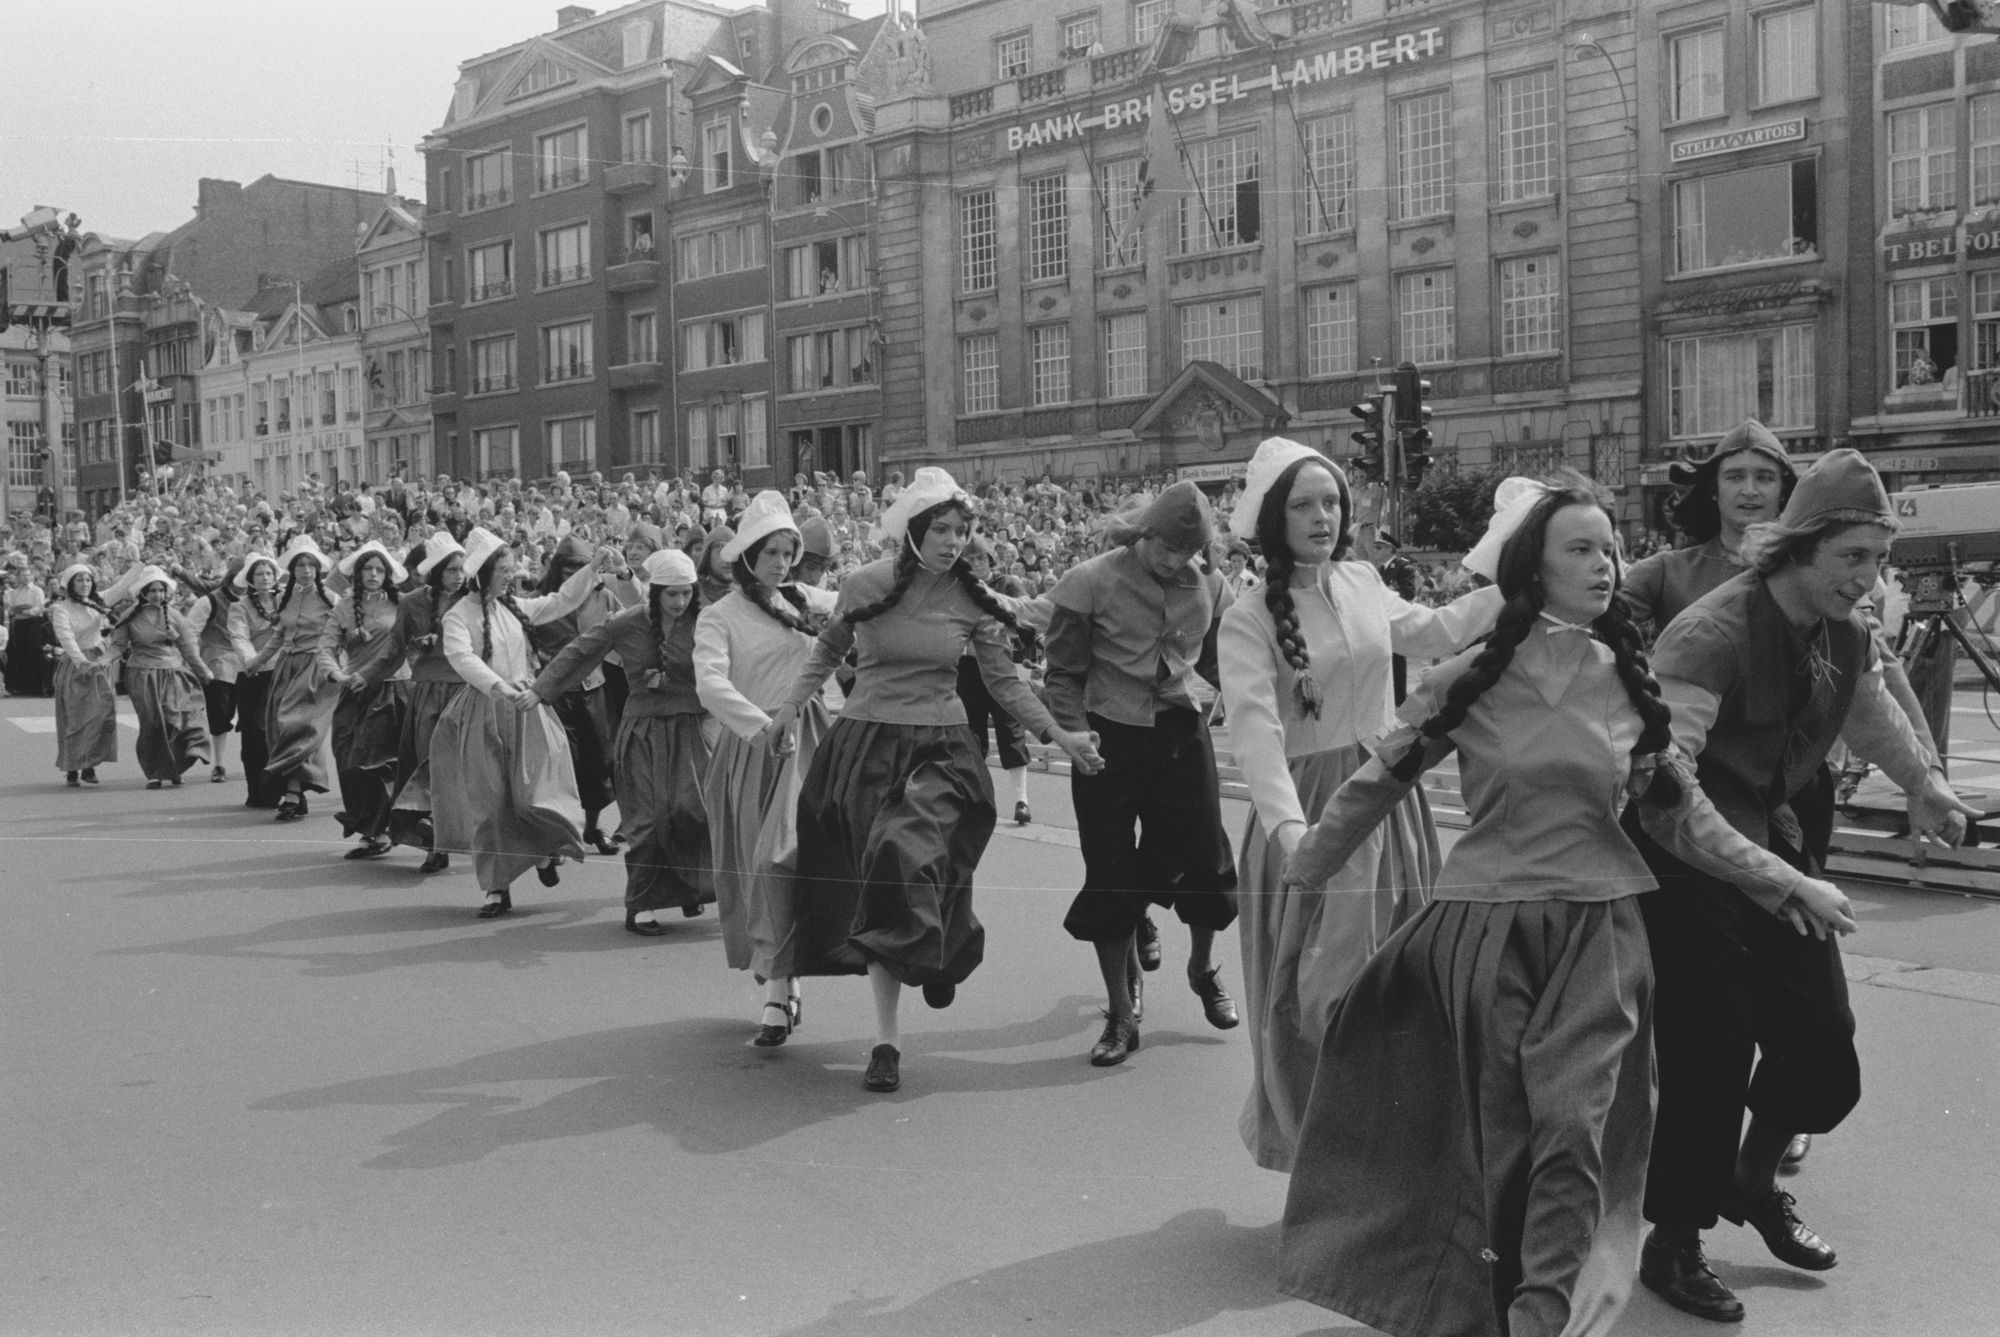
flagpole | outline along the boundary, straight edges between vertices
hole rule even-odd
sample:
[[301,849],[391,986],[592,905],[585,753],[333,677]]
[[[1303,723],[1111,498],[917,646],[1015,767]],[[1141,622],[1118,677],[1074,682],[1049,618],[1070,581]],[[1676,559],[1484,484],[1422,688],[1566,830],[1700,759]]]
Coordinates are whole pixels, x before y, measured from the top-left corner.
[[114,445],[116,453],[119,505],[124,505],[127,500],[127,487],[126,474],[129,468],[129,452],[123,437],[122,406],[122,396],[128,388],[116,386],[117,380],[123,378],[117,370],[117,347],[114,321],[113,338],[110,355],[112,367],[114,420]]
[[1221,244],[1218,226],[1208,202],[1204,185],[1192,168],[1192,161],[1178,124],[1168,113],[1162,83],[1156,79],[1153,114],[1166,117],[1166,124],[1173,134],[1184,174],[1193,185],[1209,227],[1209,236],[1214,247]]

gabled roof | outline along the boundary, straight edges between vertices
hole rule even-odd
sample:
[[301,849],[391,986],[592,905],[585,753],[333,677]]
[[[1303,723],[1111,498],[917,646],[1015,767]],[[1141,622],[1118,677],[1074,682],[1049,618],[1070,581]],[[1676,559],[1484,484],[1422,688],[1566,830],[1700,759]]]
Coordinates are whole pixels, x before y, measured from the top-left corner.
[[[1178,427],[1173,413],[1186,400],[1199,402],[1198,407],[1219,407],[1273,429],[1283,426],[1291,417],[1281,403],[1212,360],[1198,359],[1188,362],[1130,425],[1135,435],[1159,426]],[[1192,414],[1198,405],[1191,402],[1186,412]]]
[[401,201],[387,200],[369,221],[357,245],[359,250],[401,239],[421,237],[421,224],[417,215],[422,211],[404,207]]

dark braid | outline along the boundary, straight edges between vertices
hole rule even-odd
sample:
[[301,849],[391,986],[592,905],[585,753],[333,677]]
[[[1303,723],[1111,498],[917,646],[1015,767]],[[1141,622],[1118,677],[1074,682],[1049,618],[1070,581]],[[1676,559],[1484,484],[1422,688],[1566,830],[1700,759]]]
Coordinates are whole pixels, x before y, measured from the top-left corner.
[[382,568],[383,580],[382,591],[392,609],[398,602],[398,596],[391,580],[392,573],[387,558],[372,552],[356,564],[352,589],[353,597],[352,609],[353,629],[357,639],[364,634],[363,622],[365,601],[367,593],[361,579],[363,567],[372,562],[379,562]]
[[[288,568],[284,590],[277,607],[280,612],[289,605],[294,592],[296,581],[296,573],[294,568]],[[322,601],[330,605],[334,602],[326,595],[323,569],[316,561],[313,568],[314,587]]]
[[818,629],[816,621],[808,611],[803,596],[790,586],[780,585],[780,592],[791,607],[782,608],[773,601],[770,591],[753,575],[753,567],[770,535],[766,535],[748,546],[731,564],[730,575],[736,586],[755,607],[789,630],[816,636]]
[[[1501,677],[1542,610],[1542,599],[1538,586],[1518,591],[1507,599],[1499,615],[1493,632],[1466,672],[1453,681],[1437,711],[1419,729],[1425,742],[1446,736],[1463,723],[1472,705]],[[1416,745],[1393,765],[1392,772],[1399,781],[1413,780],[1421,769],[1425,747]],[[1539,543],[1535,554],[1539,561]]]
[[968,562],[962,557],[953,564],[950,572],[964,591],[978,607],[1010,630],[1024,653],[1032,653],[1036,640],[1033,630],[1021,623],[1015,613],[1004,604],[993,590],[972,571]]
[[[150,606],[145,600],[145,589],[158,582],[149,582],[148,586],[142,588],[136,592],[136,597],[132,607],[120,618],[112,624],[111,630],[117,630],[132,622],[140,612]],[[165,612],[167,604],[163,603],[157,606]],[[171,622],[167,624],[171,631]]]
[[71,602],[95,609],[109,618],[112,612],[98,594],[94,577],[90,593],[80,599],[76,596],[73,586],[76,578],[72,578],[70,585],[65,587],[64,597]]
[[[1664,753],[1672,746],[1671,710],[1662,697],[1657,679],[1652,674],[1638,628],[1623,600],[1614,598],[1610,608],[1592,624],[1595,632],[1613,650],[1617,672],[1643,722],[1643,731],[1633,750],[1636,756]],[[1645,794],[1638,796],[1670,809],[1681,799],[1681,787],[1668,768],[1657,767]]]
[[813,608],[806,598],[801,588],[796,583],[788,582],[778,586],[778,593],[794,609],[805,625],[804,630],[809,634],[816,636],[826,620],[823,615]]
[[[1287,535],[1287,510],[1296,478],[1307,467],[1324,461],[1303,457],[1282,470],[1262,499],[1256,523],[1256,536],[1266,561],[1264,600],[1272,618],[1284,660],[1293,671],[1293,694],[1303,715],[1318,719],[1322,708],[1322,693],[1311,672],[1310,655],[1302,634],[1291,589],[1296,563]],[[1351,499],[1343,476],[1327,464],[1340,498],[1341,516],[1330,561],[1342,561],[1351,546]]]
[[920,566],[916,547],[907,538],[896,560],[894,581],[889,591],[879,600],[872,604],[849,610],[843,617],[843,622],[852,625],[871,620],[896,606],[905,595]]

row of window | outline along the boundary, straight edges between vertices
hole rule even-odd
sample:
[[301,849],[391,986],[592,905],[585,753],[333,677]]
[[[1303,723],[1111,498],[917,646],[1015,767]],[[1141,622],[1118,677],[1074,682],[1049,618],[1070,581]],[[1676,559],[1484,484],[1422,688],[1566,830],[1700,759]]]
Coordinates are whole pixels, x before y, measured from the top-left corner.
[[[857,234],[788,246],[782,254],[785,277],[781,300],[799,300],[865,289],[869,280],[867,237]],[[678,278],[683,281],[758,268],[766,262],[763,225],[745,223],[681,237],[677,244]],[[536,232],[537,290],[587,282],[593,276],[590,223],[566,222]],[[464,250],[467,305],[509,298],[517,291],[514,240],[505,238],[473,244]],[[647,210],[627,217],[626,259],[648,259],[654,254],[653,213]]]
[[[591,378],[595,373],[592,321],[585,319],[547,325],[538,330],[541,385],[553,385]],[[470,341],[468,350],[471,364],[470,394],[477,395],[511,391],[520,387],[517,372],[517,336],[512,332]]]
[[[441,173],[440,194],[445,200],[461,199],[463,212],[472,213],[509,205],[515,197],[514,166],[517,155],[510,144],[463,152],[461,160],[463,195],[455,195],[451,167]],[[589,182],[592,163],[587,124],[577,123],[535,135],[529,161],[536,194],[572,188]],[[699,179],[703,192],[721,191],[733,184],[731,141],[732,118],[727,112],[712,115],[697,128],[700,146]],[[657,161],[651,111],[626,114],[620,124],[620,162],[652,163]]]
[[268,376],[251,383],[246,395],[228,395],[205,398],[202,406],[208,442],[217,443],[357,422],[361,419],[360,369],[350,366],[332,370],[312,370]]
[[[1814,97],[1819,93],[1819,44],[1817,6],[1808,4],[1764,11],[1751,16],[1747,99],[1750,107],[1764,107]],[[1665,35],[1666,77],[1664,84],[1667,121],[1681,124],[1726,115],[1730,107],[1728,67],[1731,50],[1725,39],[1725,21],[1721,20]]]
[[[1057,21],[1057,61],[1066,62],[1104,53],[1100,14],[1096,9],[1064,15]],[[995,78],[1001,81],[1022,78],[1034,71],[1034,34],[1026,29],[1006,33],[993,40]],[[1170,0],[1133,0],[1127,7],[1130,45],[1143,46],[1156,38],[1171,10]]]
[[[40,398],[44,388],[38,359],[7,359],[5,366],[5,396],[17,398]],[[67,359],[51,359],[56,374],[58,394],[68,396],[71,389],[71,372]],[[108,353],[97,355],[104,360],[103,365],[108,366]]]

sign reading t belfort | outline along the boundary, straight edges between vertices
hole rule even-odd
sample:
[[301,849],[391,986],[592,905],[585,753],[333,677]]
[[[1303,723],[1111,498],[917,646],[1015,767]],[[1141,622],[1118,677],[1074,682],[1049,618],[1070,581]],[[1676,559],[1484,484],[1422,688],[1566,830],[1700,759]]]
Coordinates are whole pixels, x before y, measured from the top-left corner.
[[1321,52],[1310,58],[1300,56],[1289,66],[1269,64],[1267,73],[1251,74],[1248,69],[1162,89],[1155,94],[1105,104],[1097,115],[1075,113],[1011,125],[1006,130],[1006,146],[1009,153],[1080,137],[1092,132],[1142,124],[1156,111],[1156,101],[1172,117],[1248,98],[1262,89],[1277,97],[1295,88],[1329,80],[1352,77],[1434,59],[1445,54],[1445,28],[1433,26]]

